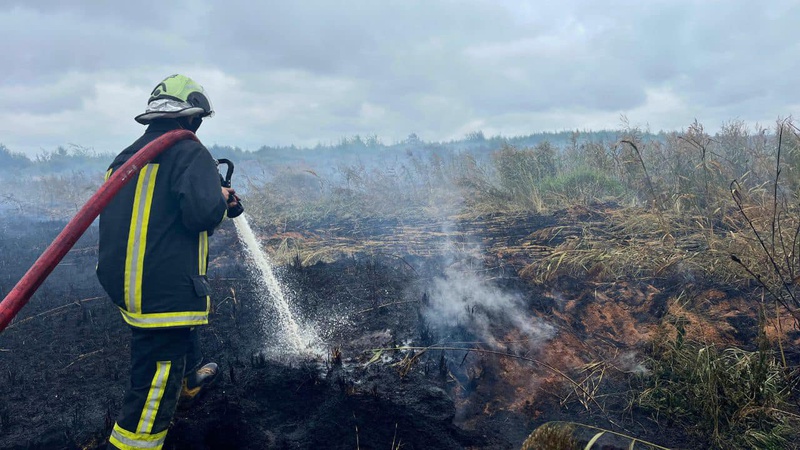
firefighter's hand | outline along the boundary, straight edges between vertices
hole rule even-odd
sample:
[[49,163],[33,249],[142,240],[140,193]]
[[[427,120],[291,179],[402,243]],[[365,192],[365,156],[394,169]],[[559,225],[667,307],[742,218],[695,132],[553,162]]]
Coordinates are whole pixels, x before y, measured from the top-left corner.
[[244,208],[239,198],[235,193],[235,189],[222,187],[223,196],[227,195],[226,199],[227,205],[227,217],[232,218],[237,217],[243,213]]
[[236,193],[235,189],[231,188],[222,187],[222,195],[226,202],[229,208],[237,206],[238,201],[238,197],[234,194]]

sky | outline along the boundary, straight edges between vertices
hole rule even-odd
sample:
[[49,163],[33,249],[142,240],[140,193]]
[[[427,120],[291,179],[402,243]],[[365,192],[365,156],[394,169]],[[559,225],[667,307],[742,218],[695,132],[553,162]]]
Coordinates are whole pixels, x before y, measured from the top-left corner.
[[0,37],[4,43],[0,58],[0,144],[30,156],[71,144],[99,152],[117,153],[145,131],[133,118],[144,110],[150,92],[164,77],[181,72],[204,86],[216,112],[197,133],[203,142],[255,150],[263,146],[333,144],[348,136],[376,136],[385,144],[400,142],[412,133],[427,141],[448,141],[480,130],[487,136],[514,136],[546,131],[620,129],[623,115],[633,125],[652,131],[685,129],[696,119],[712,131],[731,121],[767,126],[798,111],[797,77],[800,71],[800,1],[669,1],[379,0],[320,0],[286,1],[219,0],[111,2],[107,1],[1,0],[0,5]]

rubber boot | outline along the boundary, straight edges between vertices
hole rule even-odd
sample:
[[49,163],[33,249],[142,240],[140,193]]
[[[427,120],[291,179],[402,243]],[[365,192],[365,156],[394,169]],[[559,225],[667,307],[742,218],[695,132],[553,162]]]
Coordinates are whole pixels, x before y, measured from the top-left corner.
[[207,391],[209,387],[215,383],[221,374],[216,363],[211,362],[202,366],[195,371],[187,375],[183,380],[180,398],[181,403],[188,406],[198,399],[203,392]]

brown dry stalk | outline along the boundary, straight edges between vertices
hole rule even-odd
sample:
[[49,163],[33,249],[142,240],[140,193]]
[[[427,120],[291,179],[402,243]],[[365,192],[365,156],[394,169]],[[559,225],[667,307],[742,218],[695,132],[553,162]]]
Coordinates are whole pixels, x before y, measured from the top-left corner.
[[47,315],[71,306],[80,306],[84,303],[104,298],[106,298],[102,296],[98,297],[93,297],[75,301],[68,304],[57,307],[51,309],[30,317],[17,321],[16,321],[8,326],[7,329],[9,329],[18,325],[24,323],[42,316]]
[[382,304],[375,307],[373,307],[361,310],[356,312],[356,314],[360,314],[368,312],[386,307],[394,305],[413,303],[417,303],[420,301],[418,300],[409,300],[405,301],[399,301]]
[[80,355],[74,360],[62,369],[62,370],[66,370],[67,369],[76,363],[86,358],[95,354],[100,353],[104,351],[104,349],[101,349],[88,353]]

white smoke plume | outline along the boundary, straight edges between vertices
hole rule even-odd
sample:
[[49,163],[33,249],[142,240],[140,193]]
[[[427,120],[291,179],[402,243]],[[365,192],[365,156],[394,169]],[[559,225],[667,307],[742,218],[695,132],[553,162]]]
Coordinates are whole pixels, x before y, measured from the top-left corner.
[[485,273],[477,248],[452,252],[454,262],[446,268],[443,275],[434,279],[429,288],[428,303],[423,313],[428,324],[442,334],[454,333],[459,329],[473,335],[493,348],[507,349],[509,345],[504,340],[505,336],[518,334],[530,344],[522,346],[529,349],[539,346],[554,336],[556,328],[526,311],[524,298],[519,294],[504,291],[480,274]]

